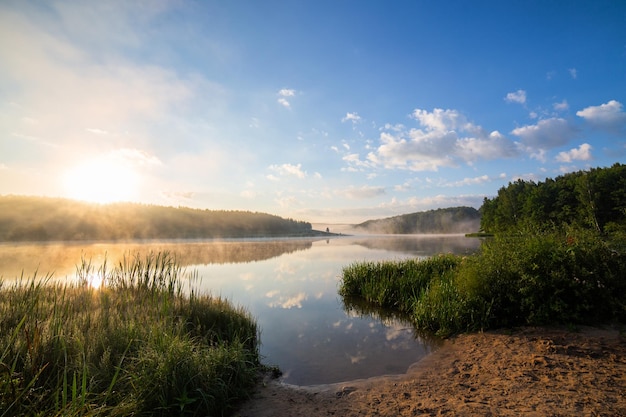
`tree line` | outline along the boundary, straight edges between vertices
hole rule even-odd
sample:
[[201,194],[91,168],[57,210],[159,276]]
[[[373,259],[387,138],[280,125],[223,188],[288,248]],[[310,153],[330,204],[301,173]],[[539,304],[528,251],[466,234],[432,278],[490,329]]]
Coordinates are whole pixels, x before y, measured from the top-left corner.
[[480,226],[480,220],[481,216],[479,211],[471,207],[451,207],[413,213],[375,220],[371,220],[355,225],[355,228],[366,230],[373,233],[392,234],[437,234],[466,233],[476,232]]
[[245,237],[305,236],[313,233],[311,224],[264,213],[245,211],[205,210],[182,207],[169,207],[131,203],[93,204],[58,198],[15,196],[0,196],[0,241],[43,241],[161,239],[191,239]]
[[626,231],[626,165],[617,163],[610,167],[604,168],[594,168],[570,173],[540,182],[517,180],[500,189],[494,198],[485,198],[480,210],[481,214],[481,230],[488,233],[507,233],[526,228],[559,228],[565,226],[591,230],[603,234],[609,234],[620,231]]

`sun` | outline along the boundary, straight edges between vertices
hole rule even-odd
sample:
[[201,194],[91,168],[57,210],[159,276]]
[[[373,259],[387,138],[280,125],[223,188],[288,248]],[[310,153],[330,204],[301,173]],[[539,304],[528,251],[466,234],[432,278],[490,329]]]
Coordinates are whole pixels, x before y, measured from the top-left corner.
[[63,182],[66,189],[67,196],[73,199],[104,204],[107,203],[134,200],[138,192],[139,176],[128,161],[108,155],[88,160],[66,171],[63,177]]

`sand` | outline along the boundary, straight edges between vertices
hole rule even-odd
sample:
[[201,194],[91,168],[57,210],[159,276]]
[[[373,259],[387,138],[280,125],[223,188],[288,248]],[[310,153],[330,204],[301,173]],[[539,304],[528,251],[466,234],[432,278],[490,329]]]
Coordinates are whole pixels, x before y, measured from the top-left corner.
[[290,386],[275,380],[264,379],[253,398],[234,415],[239,417],[294,416],[511,416],[626,416],[626,335],[615,328],[593,328],[585,327],[572,331],[562,328],[525,328],[508,331],[497,331],[463,335],[447,340],[441,348],[414,365],[404,375],[380,377],[337,384],[309,387]]

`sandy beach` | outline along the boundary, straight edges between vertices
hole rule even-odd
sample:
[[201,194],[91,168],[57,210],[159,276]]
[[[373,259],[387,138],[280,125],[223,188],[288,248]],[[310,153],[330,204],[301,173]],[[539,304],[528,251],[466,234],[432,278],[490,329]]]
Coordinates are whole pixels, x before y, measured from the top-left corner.
[[584,327],[574,330],[559,328],[525,328],[508,331],[498,331],[461,335],[447,340],[441,348],[413,366],[403,375],[387,376],[324,386],[306,387],[291,386],[267,379],[260,383],[254,398],[243,405],[235,415],[239,417],[336,416],[539,416],[626,416],[626,334],[613,327],[597,328]]

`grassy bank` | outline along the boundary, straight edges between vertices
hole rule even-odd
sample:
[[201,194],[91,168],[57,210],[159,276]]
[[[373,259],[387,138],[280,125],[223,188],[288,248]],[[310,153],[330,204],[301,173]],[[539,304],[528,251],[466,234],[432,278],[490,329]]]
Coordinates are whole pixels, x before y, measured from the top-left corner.
[[[239,401],[247,398],[256,380],[259,361],[256,323],[248,313],[225,300],[193,292],[183,293],[184,272],[169,253],[158,253],[143,257],[126,258],[111,270],[104,266],[96,272],[87,261],[77,268],[78,282],[74,284],[50,284],[48,279],[25,279],[15,284],[0,283],[0,416],[42,415],[53,416],[135,415],[139,416],[200,415],[227,415]],[[94,277],[105,282],[97,290],[89,284]]]
[[567,233],[551,233],[502,237],[495,237],[484,242],[479,253],[466,257],[443,255],[423,260],[353,264],[344,268],[339,293],[346,297],[359,297],[385,307],[393,307],[411,314],[418,328],[433,331],[443,336],[459,332],[507,326],[557,324],[585,324],[612,321],[626,322],[626,303],[623,296],[626,292],[626,254],[616,242],[610,244],[591,232],[571,231]]

